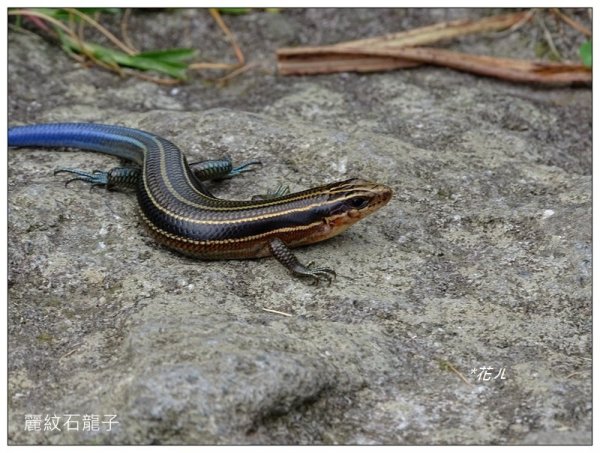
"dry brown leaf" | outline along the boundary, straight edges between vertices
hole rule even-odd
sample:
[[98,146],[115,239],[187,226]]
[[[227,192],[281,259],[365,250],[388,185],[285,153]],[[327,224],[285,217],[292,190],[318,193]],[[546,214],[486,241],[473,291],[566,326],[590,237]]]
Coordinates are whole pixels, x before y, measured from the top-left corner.
[[530,11],[520,13],[490,17],[475,21],[462,21],[446,22],[416,29],[379,37],[341,43],[335,45],[279,49],[277,53],[279,73],[283,75],[330,73],[337,72],[370,72],[412,67],[422,64],[430,64],[449,67],[454,69],[516,82],[529,82],[554,85],[591,84],[592,71],[581,64],[542,62],[469,54],[431,47],[411,47],[417,45],[430,44],[441,40],[472,33],[505,29],[531,17]]
[[344,42],[330,47],[364,47],[369,46],[370,48],[391,47],[423,46],[469,34],[502,30],[510,27],[528,18],[529,10],[517,13],[487,17],[480,19],[470,20],[459,20],[439,23],[391,34],[370,38]]

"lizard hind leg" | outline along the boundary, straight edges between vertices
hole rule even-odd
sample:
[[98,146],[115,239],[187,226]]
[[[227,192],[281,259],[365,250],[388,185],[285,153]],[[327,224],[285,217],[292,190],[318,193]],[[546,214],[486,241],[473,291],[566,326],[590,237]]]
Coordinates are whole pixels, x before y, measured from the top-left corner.
[[95,170],[91,172],[87,172],[82,170],[70,168],[60,168],[54,171],[54,175],[62,173],[69,173],[76,176],[65,182],[65,186],[75,181],[82,181],[91,184],[90,189],[97,187],[104,187],[109,190],[122,187],[136,187],[142,172],[139,168],[127,167],[117,167],[107,171]]

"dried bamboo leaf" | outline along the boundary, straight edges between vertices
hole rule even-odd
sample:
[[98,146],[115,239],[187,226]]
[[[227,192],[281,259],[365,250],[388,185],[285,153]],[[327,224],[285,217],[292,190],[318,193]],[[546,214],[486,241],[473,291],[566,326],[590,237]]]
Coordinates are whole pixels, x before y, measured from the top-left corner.
[[383,36],[339,43],[331,47],[363,47],[368,46],[377,48],[390,46],[394,47],[405,46],[420,46],[427,45],[444,40],[475,33],[504,30],[528,18],[529,10],[517,13],[494,16],[473,20],[459,20],[448,22],[443,22]]
[[472,55],[449,50],[422,46],[443,40],[467,34],[508,28],[531,17],[530,10],[520,13],[495,16],[477,20],[465,20],[442,23],[378,37],[340,43],[335,45],[278,49],[277,54],[279,72],[283,75],[328,73],[353,71],[358,72],[367,72],[412,67],[422,64],[430,64],[449,67],[458,70],[518,82],[530,82],[555,85],[590,84],[592,79],[591,70],[580,64],[568,63],[535,62],[524,60],[478,55]]
[[[372,56],[386,56],[449,67],[458,70],[499,78],[516,82],[531,82],[555,85],[590,84],[592,80],[592,71],[583,65],[574,63],[538,62],[526,60],[467,54],[450,50],[424,47],[417,47],[413,48],[400,48],[372,49],[367,52]],[[359,54],[365,49],[345,48],[339,52],[350,52],[354,54]]]

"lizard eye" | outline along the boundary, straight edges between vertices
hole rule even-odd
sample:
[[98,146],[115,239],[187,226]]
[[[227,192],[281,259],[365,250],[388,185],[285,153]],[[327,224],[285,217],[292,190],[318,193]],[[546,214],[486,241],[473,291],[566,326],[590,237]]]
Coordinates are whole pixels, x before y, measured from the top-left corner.
[[365,207],[369,204],[370,199],[366,197],[355,197],[348,200],[347,199],[347,204],[351,207],[355,209],[361,209]]

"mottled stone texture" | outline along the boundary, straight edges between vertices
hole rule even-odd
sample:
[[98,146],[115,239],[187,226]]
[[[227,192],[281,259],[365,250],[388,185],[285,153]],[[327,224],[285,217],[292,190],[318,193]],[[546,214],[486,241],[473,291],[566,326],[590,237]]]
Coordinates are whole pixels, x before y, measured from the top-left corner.
[[[198,262],[161,249],[142,231],[132,193],[93,191],[77,183],[67,188],[51,172],[60,166],[104,170],[120,164],[113,158],[82,152],[15,150],[8,151],[9,355],[9,442],[15,444],[214,444],[582,444],[591,443],[591,90],[514,85],[433,67],[377,74],[282,78],[273,73],[274,51],[279,46],[332,43],[465,16],[480,17],[495,11],[467,10],[286,10],[276,14],[258,11],[226,19],[249,59],[262,65],[220,87],[192,75],[187,85],[164,87],[79,66],[57,48],[31,35],[9,31],[9,124],[51,121],[89,121],[121,124],[155,132],[179,144],[191,160],[228,155],[236,162],[261,158],[263,168],[212,187],[219,196],[246,199],[285,183],[295,190],[354,176],[392,185],[395,197],[384,209],[333,240],[297,251],[300,259],[335,268],[339,278],[330,286],[313,287],[293,278],[274,260]],[[230,48],[205,10],[165,10],[132,14],[130,29],[140,48],[200,46],[201,59],[231,59]],[[29,432],[24,430],[26,414],[70,414],[117,414],[112,431]],[[464,50],[532,58],[537,38],[532,24],[504,36],[466,37],[455,45]],[[562,50],[576,53],[579,37],[563,25]],[[505,368],[505,379],[476,380],[481,367]],[[289,318],[262,308],[289,312]]]

